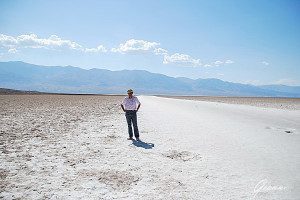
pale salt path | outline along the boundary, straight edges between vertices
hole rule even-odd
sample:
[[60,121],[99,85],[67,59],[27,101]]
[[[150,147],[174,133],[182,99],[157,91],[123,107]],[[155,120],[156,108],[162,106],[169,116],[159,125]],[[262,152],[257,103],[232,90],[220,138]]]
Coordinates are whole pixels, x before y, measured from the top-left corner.
[[161,193],[156,194],[168,199],[167,193],[170,193],[170,199],[177,197],[185,199],[299,199],[300,195],[300,111],[281,110],[272,108],[262,108],[245,105],[233,105],[221,103],[195,101],[146,96],[139,96],[142,105],[139,115],[142,130],[146,131],[141,137],[155,144],[155,150],[149,151],[157,161],[155,168],[158,172],[156,182],[166,181],[161,186]]
[[[15,114],[11,110],[2,121],[2,136],[16,132],[16,136],[1,144],[4,149],[0,156],[1,188],[0,198],[7,199],[134,199],[161,199],[165,200],[176,199],[299,199],[300,139],[300,112],[241,105],[174,99],[150,96],[139,96],[142,106],[138,113],[138,121],[142,142],[128,141],[127,127],[124,114],[117,102],[122,99],[107,101],[109,106],[102,105],[103,97],[91,96],[54,96],[48,106],[33,109],[25,105],[16,110],[20,113]],[[59,98],[64,98],[67,105],[57,108],[52,102],[61,102]]]

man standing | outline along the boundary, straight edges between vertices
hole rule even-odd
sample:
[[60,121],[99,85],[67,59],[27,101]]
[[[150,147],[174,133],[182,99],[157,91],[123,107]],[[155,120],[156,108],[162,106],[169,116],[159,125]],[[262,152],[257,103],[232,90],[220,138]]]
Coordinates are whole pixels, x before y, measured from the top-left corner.
[[134,133],[136,140],[139,140],[139,133],[137,123],[137,117],[136,113],[139,109],[141,104],[136,96],[133,96],[133,90],[131,89],[130,88],[127,92],[128,96],[124,98],[124,99],[121,104],[121,106],[125,114],[128,126],[128,130],[129,136],[128,140],[132,140],[133,138],[132,125],[133,123]]

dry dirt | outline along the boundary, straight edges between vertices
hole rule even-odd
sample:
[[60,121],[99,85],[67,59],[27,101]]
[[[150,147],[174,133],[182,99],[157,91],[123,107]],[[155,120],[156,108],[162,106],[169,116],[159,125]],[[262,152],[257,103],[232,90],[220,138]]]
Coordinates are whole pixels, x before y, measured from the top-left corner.
[[[83,185],[96,181],[99,187],[103,189],[101,195],[97,194],[99,196],[105,196],[106,184],[110,185],[111,189],[124,190],[128,189],[138,178],[133,175],[129,172],[119,171],[113,168],[109,162],[105,160],[105,154],[109,153],[109,147],[119,136],[115,134],[117,129],[116,124],[122,113],[119,104],[124,96],[73,95],[0,95],[0,146],[1,154],[0,158],[1,162],[0,167],[0,198],[9,199],[46,199],[55,198],[55,194],[62,198],[70,196],[85,198],[81,195],[86,195],[93,199],[93,196],[83,192],[90,191]],[[93,169],[92,163],[97,163],[102,168]]]

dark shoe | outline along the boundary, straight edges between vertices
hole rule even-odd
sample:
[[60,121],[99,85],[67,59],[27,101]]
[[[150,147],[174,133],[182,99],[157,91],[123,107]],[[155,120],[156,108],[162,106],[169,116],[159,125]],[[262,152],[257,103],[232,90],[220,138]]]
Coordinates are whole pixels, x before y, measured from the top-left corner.
[[132,139],[134,138],[131,137],[127,138],[127,140],[134,140]]
[[139,141],[140,141],[139,137],[136,137],[136,140]]

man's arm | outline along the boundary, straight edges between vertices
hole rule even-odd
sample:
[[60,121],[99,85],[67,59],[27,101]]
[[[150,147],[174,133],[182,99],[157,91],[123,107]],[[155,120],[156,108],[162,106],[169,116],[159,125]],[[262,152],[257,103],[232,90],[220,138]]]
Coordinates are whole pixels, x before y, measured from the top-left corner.
[[121,104],[121,107],[124,112],[125,112],[125,110],[123,104]]
[[141,103],[139,103],[137,108],[137,112],[138,111],[141,105]]
[[136,112],[137,111],[138,111],[141,105],[141,104],[138,98],[136,96],[136,102],[138,105]]

